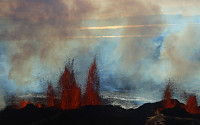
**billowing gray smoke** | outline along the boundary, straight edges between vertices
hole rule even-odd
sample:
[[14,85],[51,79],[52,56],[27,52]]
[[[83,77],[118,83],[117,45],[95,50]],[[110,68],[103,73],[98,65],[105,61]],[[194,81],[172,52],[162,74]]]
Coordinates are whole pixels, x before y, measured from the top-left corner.
[[43,65],[54,68],[56,64],[60,66],[64,61],[69,48],[67,44],[70,39],[70,36],[74,35],[77,27],[80,27],[82,19],[86,18],[93,9],[92,5],[87,1],[77,0],[67,1],[57,0],[59,1],[49,0],[18,0],[14,2],[12,1],[1,1],[1,4],[5,5],[6,7],[0,9],[1,16],[5,19],[0,22],[7,24],[6,25],[0,36],[2,40],[8,42],[8,52],[9,50],[8,57],[9,55],[8,62],[10,65],[9,78],[14,80],[17,84],[27,84],[33,81],[32,77],[35,64],[38,69],[40,64]]
[[[172,76],[181,75],[185,84],[186,77],[190,81],[197,80],[198,70],[199,64],[197,60],[198,42],[198,35],[193,33],[198,32],[195,27],[175,26],[173,29],[161,24],[168,23],[168,18],[163,19],[161,15],[161,7],[149,0],[64,0],[0,0],[0,46],[0,57],[3,61],[0,65],[0,72],[2,68],[3,75],[0,75],[0,88],[8,92],[12,92],[19,93],[29,91],[41,91],[41,85],[47,81],[56,83],[63,68],[67,60],[75,58],[75,68],[77,79],[80,84],[84,84],[87,74],[88,68],[96,54],[97,57],[101,80],[101,88],[110,90],[123,89],[135,90],[133,94],[154,95],[163,86],[162,83],[168,78]],[[0,96],[1,101],[0,106],[4,105],[3,96]],[[187,50],[193,47],[197,49],[189,51]],[[181,27],[181,32],[175,29]],[[119,28],[118,25],[127,27]]]
[[[102,44],[100,39],[84,39],[82,38],[76,39],[77,36],[90,36],[94,35],[96,36],[102,33],[110,33],[110,31],[82,31],[77,30],[88,22],[86,21],[94,19],[96,20],[96,25],[107,25],[97,20],[104,20],[111,19],[111,21],[104,21],[109,24],[116,18],[121,19],[125,17],[140,16],[140,15],[159,14],[159,7],[148,2],[137,0],[115,0],[107,1],[105,0],[101,1],[95,0],[93,1],[87,0],[18,0],[14,1],[8,0],[0,0],[1,31],[0,32],[1,45],[5,47],[4,55],[6,55],[6,63],[8,64],[6,68],[8,78],[1,78],[13,87],[9,87],[2,83],[3,87],[11,90],[16,89],[15,92],[25,91],[34,88],[38,89],[38,84],[41,80],[56,82],[59,76],[60,70],[65,64],[66,59],[75,57],[77,59],[76,68],[78,76],[87,72],[87,68],[91,62],[91,61],[95,54],[103,56],[108,54],[109,48],[106,48],[107,52],[101,50],[107,47],[106,44]],[[107,64],[104,60],[98,64],[102,69],[106,69]],[[123,24],[127,24],[132,21],[128,20],[119,21]],[[109,72],[113,74],[114,70],[113,71],[108,68]],[[111,62],[114,60],[110,59],[106,61]],[[147,22],[151,18],[146,18]],[[136,22],[143,20],[144,19],[140,19]],[[111,57],[113,52],[110,52]],[[112,51],[113,47],[109,49]]]
[[[64,66],[67,56],[74,56],[79,53],[83,53],[89,44],[86,46],[79,41],[70,41],[72,36],[76,35],[76,29],[81,26],[82,19],[87,19],[90,13],[94,11],[94,8],[91,2],[86,0],[55,0],[22,0],[10,1],[0,0],[0,18],[1,28],[0,33],[1,45],[6,48],[2,54],[2,56],[6,56],[5,60],[7,65],[2,65],[5,67],[1,82],[3,82],[1,87],[9,91],[15,88],[14,92],[26,91],[26,89],[34,88],[38,88],[38,81],[43,80],[53,80],[49,78],[53,78],[56,79],[56,72],[59,73],[61,68]],[[69,44],[74,44],[72,49]],[[76,50],[76,45],[81,50]],[[31,87],[26,87],[31,84]],[[7,76],[8,78],[4,77]]]

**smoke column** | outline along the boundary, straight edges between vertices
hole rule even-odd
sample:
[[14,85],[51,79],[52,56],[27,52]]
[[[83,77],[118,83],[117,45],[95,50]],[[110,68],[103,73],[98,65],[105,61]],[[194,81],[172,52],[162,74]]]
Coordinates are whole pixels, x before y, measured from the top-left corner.
[[54,84],[58,82],[61,70],[59,69],[64,69],[66,60],[70,58],[75,58],[74,67],[74,74],[77,79],[77,84],[86,85],[87,74],[89,69],[88,68],[94,57],[97,53],[98,59],[98,65],[101,89],[108,91],[119,90],[117,91],[128,90],[132,91],[133,96],[148,96],[157,100],[161,99],[162,94],[154,98],[154,95],[160,91],[163,87],[167,78],[178,76],[182,87],[197,93],[198,100],[199,80],[200,71],[199,54],[199,20],[198,16],[185,17],[192,8],[183,11],[179,5],[180,1],[175,0],[173,4],[178,9],[175,14],[171,13],[170,8],[171,2],[143,0],[70,0],[5,0],[0,0],[0,72],[0,90],[5,90],[0,92],[0,105],[4,107],[4,96],[11,93],[18,94],[34,91],[35,92],[42,92],[41,84],[45,84],[49,81]]

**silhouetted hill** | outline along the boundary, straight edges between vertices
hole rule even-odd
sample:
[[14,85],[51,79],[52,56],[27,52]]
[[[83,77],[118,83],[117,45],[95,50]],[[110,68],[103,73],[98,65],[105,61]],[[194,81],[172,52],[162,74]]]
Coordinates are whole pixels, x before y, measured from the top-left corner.
[[190,125],[195,125],[200,123],[200,115],[192,115],[186,112],[185,109],[181,108],[179,105],[171,109],[166,109],[160,112],[163,114],[156,113],[156,109],[162,105],[162,101],[160,102],[152,103],[148,103],[143,105],[136,109],[131,109],[127,110],[119,107],[108,105],[85,106],[78,109],[70,110],[61,110],[53,107],[49,108],[39,108],[29,103],[25,108],[21,109],[15,109],[11,107],[6,108],[0,112],[0,125],[9,124],[21,124],[19,125],[28,124],[34,125],[41,124],[57,124],[55,125],[63,124],[67,124],[72,125],[76,124],[105,125],[130,125],[128,124],[135,125],[147,125],[160,124],[167,125],[171,125],[175,124],[177,125],[181,125],[185,122]]

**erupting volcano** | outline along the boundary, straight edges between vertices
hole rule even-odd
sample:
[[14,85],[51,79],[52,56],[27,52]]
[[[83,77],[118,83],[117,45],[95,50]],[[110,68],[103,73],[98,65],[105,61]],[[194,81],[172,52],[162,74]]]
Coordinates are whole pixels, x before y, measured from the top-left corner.
[[[100,105],[101,103],[99,97],[99,79],[97,67],[96,63],[96,59],[95,58],[89,70],[89,72],[87,82],[86,90],[83,96],[81,96],[81,88],[77,85],[74,72],[73,65],[74,60],[72,60],[69,64],[65,66],[65,69],[61,75],[58,84],[59,92],[56,93],[59,93],[60,91],[60,99],[58,99],[60,102],[59,101],[57,105],[55,105],[55,97],[54,90],[52,84],[48,84],[47,95],[46,93],[47,99],[47,107],[55,107],[59,108],[63,110],[74,109],[80,108],[80,106],[91,105]],[[31,101],[29,99],[27,103],[22,99],[19,106],[16,106],[17,109],[20,109],[26,107],[26,105],[31,103]],[[39,103],[37,103],[34,105],[40,108],[43,106]],[[15,105],[14,102],[13,105]]]
[[[17,109],[21,109],[24,108],[29,104],[31,104],[31,102],[29,98],[27,102],[23,99],[21,99],[20,102],[21,103],[17,105],[15,104],[14,103],[12,107]],[[38,103],[33,104],[39,108],[41,108],[43,106],[39,103]]]
[[166,89],[164,93],[164,101],[163,99],[161,107],[156,110],[162,111],[163,110],[172,108],[177,107],[184,109],[189,113],[192,114],[200,114],[200,108],[198,106],[197,100],[195,95],[190,95],[189,98],[186,99],[187,101],[186,105],[182,103],[179,103],[178,100],[174,99],[171,98],[171,92],[173,91],[171,86],[170,86],[171,84],[169,83],[166,87]]
[[162,105],[161,108],[157,109],[160,111],[164,109],[172,108],[176,106],[177,102],[177,100],[175,100],[171,99],[171,91],[172,91],[170,87],[170,85],[169,83],[166,87],[166,89],[164,93],[163,99],[165,100],[162,101]]
[[197,100],[195,95],[190,95],[190,96],[187,101],[187,104],[185,106],[186,111],[192,114],[200,114],[200,108],[198,106]]
[[[163,95],[163,100],[159,102],[145,104],[136,109],[128,109],[130,110],[123,109],[119,109],[119,107],[106,106],[102,106],[100,101],[99,92],[100,83],[99,78],[98,69],[95,58],[89,68],[88,75],[85,90],[82,96],[81,87],[77,84],[73,67],[74,59],[66,65],[64,71],[62,72],[58,82],[57,83],[57,88],[59,89],[54,89],[52,84],[48,83],[46,95],[46,99],[42,99],[47,101],[46,106],[42,103],[38,103],[31,104],[32,100],[28,99],[27,103],[23,98],[17,105],[14,104],[15,96],[12,101],[13,106],[10,107],[17,109],[16,111],[22,114],[27,114],[27,119],[29,119],[27,123],[32,122],[32,118],[28,116],[33,113],[34,117],[36,120],[47,115],[53,115],[54,123],[58,120],[60,122],[72,119],[69,123],[73,124],[75,120],[77,124],[78,123],[88,123],[91,119],[95,113],[98,117],[94,119],[95,123],[100,123],[102,124],[107,123],[108,117],[114,121],[118,119],[117,123],[121,123],[125,124],[126,120],[128,125],[130,123],[138,124],[142,124],[151,125],[151,123],[157,123],[156,120],[160,120],[167,119],[168,121],[172,121],[176,119],[175,121],[181,120],[175,118],[180,116],[183,123],[188,118],[195,118],[188,122],[192,122],[200,117],[200,109],[198,106],[197,100],[195,95],[190,95],[187,99],[187,104],[180,103],[177,99],[172,99],[172,94],[174,94],[174,83],[170,80],[165,89]],[[52,122],[47,120],[42,121],[42,120],[38,122],[45,123],[50,123]],[[24,120],[19,120],[19,123],[25,123]],[[0,113],[0,116],[4,116],[6,114]],[[195,122],[200,125],[200,120]],[[159,115],[154,116],[156,111]],[[136,118],[133,121],[132,117]],[[7,110],[6,113],[11,111]],[[89,104],[91,106],[85,106]],[[84,119],[88,119],[85,122]],[[4,123],[8,123],[6,120]],[[48,108],[53,107],[55,108]]]
[[53,107],[55,105],[54,102],[54,92],[53,88],[51,84],[48,85],[47,96],[47,100],[48,102],[47,107]]
[[20,102],[20,107],[18,108],[22,108],[26,107],[26,105],[31,103],[31,101],[29,99],[28,102],[25,102],[23,98]]
[[[46,107],[40,103],[31,104],[31,102],[29,99],[26,103],[22,98],[18,106],[4,109],[6,110],[1,113],[0,111],[0,123],[6,124],[9,123],[15,124],[16,123],[32,123],[33,121],[37,121],[36,123],[45,124],[60,124],[66,121],[70,124],[106,124],[109,119],[111,124],[128,124],[149,125],[156,124],[162,122],[163,125],[170,125],[178,122],[182,125],[183,122],[192,123],[196,125],[200,125],[200,108],[198,107],[197,100],[195,95],[190,95],[187,101],[186,105],[182,103],[175,99],[172,99],[172,94],[174,94],[173,83],[168,83],[164,92],[162,101],[153,103],[148,103],[143,105],[136,109],[125,109],[118,107],[108,105],[106,106],[102,106],[100,101],[99,92],[99,81],[98,70],[95,58],[89,69],[88,74],[87,82],[85,91],[81,97],[81,88],[77,85],[74,73],[73,66],[73,61],[64,67],[66,68],[61,75],[58,84],[58,92],[54,90],[52,84],[48,84],[47,93],[47,103]],[[19,119],[18,113],[24,116],[27,121],[24,121],[24,119]],[[13,117],[8,115],[13,114],[11,113],[15,112]],[[13,120],[6,120],[11,117]],[[156,116],[154,112],[158,112]],[[61,96],[55,96],[56,94]],[[15,110],[11,109],[15,107]],[[48,118],[45,116],[49,116]],[[53,107],[55,108],[48,108]],[[36,120],[40,119],[39,121]]]
[[81,90],[77,85],[74,74],[73,65],[73,60],[70,65],[66,66],[65,65],[65,69],[63,73],[60,78],[59,83],[61,90],[61,97],[60,108],[65,110],[68,109],[73,109],[78,108],[80,107],[81,99]]
[[89,71],[88,78],[87,82],[86,91],[83,97],[81,104],[82,106],[89,105],[99,105],[101,104],[99,98],[99,78],[96,62],[95,58],[93,62],[93,63],[90,68]]
[[59,82],[59,84],[61,88],[61,99],[60,108],[65,110],[66,109],[75,109],[81,107],[79,106],[92,105],[99,105],[101,104],[99,98],[99,79],[97,67],[96,63],[96,59],[95,58],[89,70],[87,83],[86,90],[82,98],[81,97],[81,90],[77,85],[74,73],[73,66],[73,60],[69,65],[65,67],[65,70],[61,76]]

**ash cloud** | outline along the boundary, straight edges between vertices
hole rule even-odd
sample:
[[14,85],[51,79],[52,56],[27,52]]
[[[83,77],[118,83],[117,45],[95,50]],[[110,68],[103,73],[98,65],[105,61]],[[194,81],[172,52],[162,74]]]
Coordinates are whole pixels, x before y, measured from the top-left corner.
[[[9,72],[8,73],[8,78],[14,81],[16,85],[24,91],[31,88],[31,90],[39,87],[38,82],[41,78],[47,80],[54,82],[59,76],[60,70],[64,65],[67,57],[73,57],[77,58],[77,62],[74,63],[78,69],[78,73],[82,74],[88,70],[87,68],[91,62],[94,55],[99,53],[105,59],[100,63],[100,68],[107,69],[108,73],[114,76],[120,66],[126,63],[127,65],[135,63],[143,57],[148,55],[147,53],[151,51],[151,47],[146,51],[146,47],[141,47],[138,42],[132,42],[132,39],[120,40],[116,40],[119,42],[108,44],[98,39],[73,39],[73,36],[80,35],[98,35],[102,33],[107,34],[111,31],[101,32],[103,31],[95,32],[85,31],[80,34],[77,30],[77,28],[81,27],[83,22],[89,19],[97,19],[96,25],[99,25],[98,20],[110,19],[109,21],[115,20],[117,18],[124,21],[119,24],[147,24],[158,23],[161,19],[151,19],[150,16],[160,14],[160,7],[148,1],[132,0],[113,0],[109,1],[105,0],[100,1],[96,0],[93,1],[89,0],[17,0],[14,1],[10,0],[0,0],[0,10],[1,24],[0,36],[1,42],[5,43],[7,50],[7,60]],[[128,33],[135,35],[143,35],[147,31],[144,29],[131,29],[118,32],[122,35],[126,35]],[[113,66],[109,66],[112,62],[116,62]],[[135,51],[139,52],[137,54],[131,55]],[[121,84],[121,86],[130,86],[119,83],[114,84]],[[151,29],[150,29],[150,32],[158,32]],[[133,46],[134,48],[129,48],[129,46]],[[118,80],[121,81],[128,81],[126,80]],[[115,58],[108,58],[113,56]],[[143,52],[144,48],[146,52]]]
[[[166,79],[172,76],[181,74],[183,78],[193,80],[193,76],[197,76],[199,67],[198,60],[198,30],[194,27],[187,27],[183,30],[178,32],[173,32],[166,26],[132,28],[128,28],[113,30],[104,30],[78,31],[77,29],[81,27],[85,27],[85,23],[89,26],[130,25],[142,25],[161,24],[168,23],[168,19],[163,19],[161,6],[148,0],[91,0],[14,0],[0,0],[0,22],[2,23],[0,33],[0,39],[3,44],[4,42],[7,49],[7,61],[9,70],[8,75],[9,79],[13,80],[17,86],[21,86],[27,89],[40,87],[37,83],[42,79],[49,80],[55,83],[58,78],[60,71],[63,68],[68,57],[75,58],[75,69],[78,80],[83,81],[85,80],[89,65],[91,64],[93,58],[97,53],[102,85],[106,88],[115,90],[119,88],[130,89],[141,94],[155,95],[163,85]],[[148,37],[128,38],[76,39],[72,36],[93,36],[103,35],[118,35],[122,36],[129,35],[153,35]],[[196,47],[194,51],[190,48]]]
[[10,65],[9,78],[14,79],[16,83],[21,84],[27,84],[33,81],[32,77],[33,66],[38,63],[38,59],[42,64],[51,66],[55,64],[61,65],[61,62],[64,62],[68,47],[69,36],[73,36],[75,33],[75,28],[80,27],[81,22],[84,18],[86,19],[89,13],[93,11],[93,6],[89,1],[75,0],[68,1],[60,0],[25,0],[7,1],[1,0],[0,5],[5,6],[5,7],[0,9],[0,16],[6,20],[2,23],[5,23],[8,27],[0,33],[1,40],[8,42],[9,53],[9,57],[8,61]]
[[[118,68],[119,72],[115,73],[120,77],[124,77],[124,80],[117,82],[116,86],[120,88],[127,86],[132,89],[133,92],[138,92],[141,94],[147,94],[149,91],[149,94],[156,94],[151,91],[155,88],[153,87],[159,87],[155,83],[157,77],[159,77],[152,68],[156,67],[154,63],[156,63],[155,56],[156,51],[158,46],[152,41],[156,36],[160,36],[163,31],[164,31],[165,27],[145,27],[141,28],[127,28],[122,31],[122,35],[142,35],[140,36],[149,35],[154,35],[149,37],[127,38],[121,38],[119,45],[115,50],[115,56],[120,56],[120,60],[119,64],[120,68]],[[129,16],[131,17],[127,18],[125,24],[128,25],[141,25],[162,24],[167,23],[163,19],[161,15],[161,9],[158,5],[154,4],[149,1],[140,1],[136,0],[132,1],[130,0],[128,1],[122,1],[114,4],[119,8],[128,7],[128,9],[120,9],[123,11],[119,11],[119,15]],[[159,78],[159,82],[163,82],[161,81],[166,79],[160,80]],[[134,5],[136,6],[129,6]]]
[[[119,62],[116,66],[118,70],[115,72],[115,76],[109,79],[114,79],[114,77],[123,78],[120,80],[115,80],[114,85],[117,88],[132,88],[133,93],[148,96],[154,97],[158,92],[160,97],[156,97],[156,100],[160,100],[162,91],[167,82],[167,79],[172,78],[177,78],[181,87],[187,91],[194,91],[199,94],[198,90],[199,90],[198,84],[199,80],[199,54],[198,56],[199,48],[199,34],[198,25],[191,25],[190,22],[196,23],[194,19],[198,22],[197,17],[185,17],[180,15],[176,16],[166,16],[162,15],[160,6],[151,3],[147,5],[144,1],[123,1],[114,4],[118,8],[122,8],[127,5],[129,9],[122,9],[123,11],[115,11],[120,15],[127,16],[131,17],[125,19],[125,25],[136,24],[167,24],[174,23],[178,26],[147,27],[143,28],[127,28],[122,30],[122,35],[154,35],[149,37],[127,38],[121,38],[120,42],[118,47],[113,50],[112,56],[120,58]],[[137,6],[132,6],[132,9],[130,5],[139,5]],[[129,12],[129,10],[135,10],[138,10]],[[140,4],[135,4],[138,2]],[[126,13],[127,15],[123,15]]]
[[102,8],[101,11],[96,12],[99,14],[98,18],[108,19],[109,18],[119,18],[130,17],[151,15],[155,15],[160,13],[160,7],[154,3],[148,0],[112,0],[108,1],[104,0],[102,2],[104,3],[100,4]]
[[192,90],[194,90],[194,88],[199,89],[198,84],[199,78],[198,78],[200,73],[199,70],[199,65],[200,67],[199,60],[199,36],[198,34],[199,30],[200,29],[196,28],[200,26],[190,25],[185,25],[181,31],[180,32],[172,33],[167,36],[165,40],[164,47],[161,54],[162,58],[166,60],[166,62],[169,62],[173,75],[179,74],[181,80],[184,84],[185,89],[186,88],[190,88]]
[[[156,97],[157,102],[161,99],[161,95],[163,88],[167,84],[167,79],[174,78],[180,82],[176,83],[180,86],[180,91],[184,90],[190,93],[194,91],[198,97],[199,95],[199,61],[199,29],[199,25],[193,25],[187,24],[187,21],[191,19],[185,19],[181,20],[185,23],[177,23],[178,25],[174,27],[164,27],[157,30],[151,30],[149,31],[159,37],[135,38],[123,39],[123,42],[117,50],[121,55],[121,62],[120,62],[122,66],[120,70],[120,74],[127,74],[127,78],[129,82],[123,82],[118,84],[119,87],[123,87],[124,85],[128,85],[133,88],[135,94],[139,94],[141,95],[153,97],[159,93],[160,97]],[[180,93],[176,93],[175,98],[179,98]],[[132,32],[132,29],[128,30],[124,32]],[[145,34],[145,31],[140,34]],[[133,30],[134,33],[138,33],[137,32]],[[152,18],[148,20],[152,20]]]
[[[153,4],[148,1],[130,0],[122,1],[124,0],[112,1],[104,1],[101,5],[97,6],[98,1],[91,2],[90,0],[69,0],[71,1],[60,0],[56,1],[52,0],[24,0],[8,1],[0,0],[0,6],[6,6],[0,9],[0,16],[5,19],[2,22],[6,24],[7,28],[4,29],[0,34],[2,41],[6,41],[8,43],[9,55],[8,62],[10,67],[9,74],[9,78],[14,80],[17,84],[26,85],[36,80],[32,76],[36,74],[39,68],[43,67],[51,71],[57,70],[52,67],[62,67],[67,56],[73,56],[80,57],[78,53],[95,53],[97,52],[89,49],[95,48],[97,42],[88,39],[86,43],[84,39],[77,41],[70,38],[72,36],[76,35],[76,28],[82,26],[82,21],[86,19],[98,17],[109,18],[115,18],[121,15],[120,17],[133,17],[141,15],[150,15],[159,14],[160,8]],[[136,23],[145,19],[142,18],[134,22]],[[90,32],[85,32],[86,35],[90,34],[95,35]],[[132,21],[128,18],[127,24]],[[152,23],[150,22],[146,21],[145,24]],[[133,34],[138,31],[131,31]],[[103,10],[99,9],[103,6]],[[144,20],[150,19],[149,17]],[[125,44],[122,46],[126,46],[126,42]],[[146,30],[140,31],[142,32]]]

